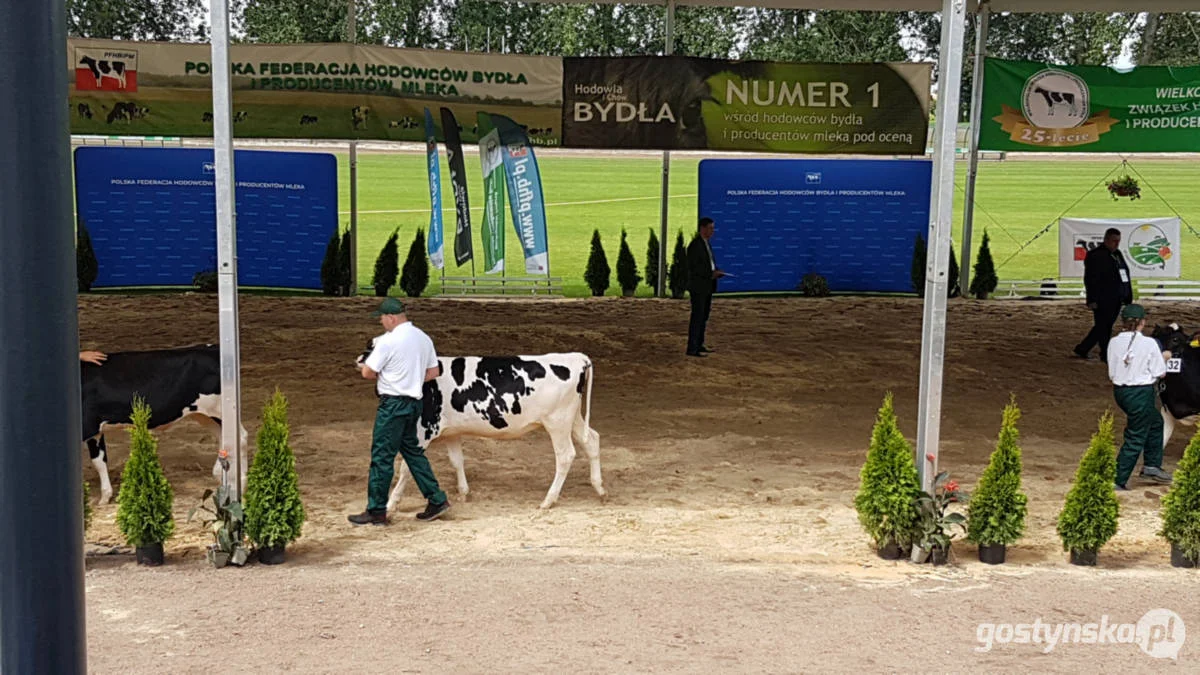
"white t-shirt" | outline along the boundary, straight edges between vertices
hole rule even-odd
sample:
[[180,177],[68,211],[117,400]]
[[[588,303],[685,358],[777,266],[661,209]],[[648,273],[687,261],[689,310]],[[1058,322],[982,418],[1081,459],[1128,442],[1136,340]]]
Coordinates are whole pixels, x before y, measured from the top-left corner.
[[377,392],[382,395],[405,396],[421,400],[426,370],[438,366],[437,355],[432,340],[410,321],[401,324],[391,331],[376,339],[374,348],[364,364],[378,373]]
[[1157,341],[1139,332],[1125,331],[1112,338],[1109,344],[1107,358],[1110,378],[1114,385],[1123,386],[1151,385],[1157,382],[1159,378],[1166,374],[1166,365],[1162,351]]

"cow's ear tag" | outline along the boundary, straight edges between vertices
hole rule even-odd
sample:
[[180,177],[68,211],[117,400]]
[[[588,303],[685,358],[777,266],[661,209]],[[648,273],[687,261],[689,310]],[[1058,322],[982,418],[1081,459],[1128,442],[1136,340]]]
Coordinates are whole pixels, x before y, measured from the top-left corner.
[[1200,339],[1194,339],[1188,344],[1192,347],[1200,348]]

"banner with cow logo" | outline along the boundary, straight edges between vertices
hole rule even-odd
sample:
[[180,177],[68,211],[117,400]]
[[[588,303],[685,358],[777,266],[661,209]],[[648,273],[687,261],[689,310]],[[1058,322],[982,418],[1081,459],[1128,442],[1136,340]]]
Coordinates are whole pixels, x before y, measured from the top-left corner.
[[444,266],[443,243],[443,229],[440,182],[440,170],[435,127],[433,119],[429,109],[425,107],[424,111],[426,138],[428,175],[431,203],[431,213],[427,245],[428,255],[433,266],[441,270]]
[[480,112],[477,117],[478,127],[484,134],[478,145],[484,182],[484,196],[483,219],[481,229],[484,251],[484,267],[487,274],[502,273],[505,268],[504,211],[505,180],[503,158],[501,153],[499,132],[492,123],[490,116]]
[[440,111],[448,163],[450,168],[451,182],[455,200],[456,214],[456,230],[454,244],[456,264],[460,266],[473,258],[473,248],[470,219],[470,210],[466,175],[458,124],[453,112],[444,106]]
[[1103,245],[1104,234],[1110,227],[1121,231],[1120,250],[1133,278],[1177,278],[1181,277],[1180,234],[1181,221],[1178,216],[1136,219],[1104,219],[1060,218],[1059,223],[1059,276],[1065,278],[1082,278],[1084,274],[1084,259],[1089,251]]
[[[502,113],[528,127],[532,143],[558,145],[561,111],[561,59],[553,57],[465,53],[436,50],[404,49],[349,44],[231,45],[234,136],[257,138],[370,139],[423,142],[422,111],[432,100],[451,109],[460,119],[473,119],[478,111]],[[179,44],[69,38],[71,133],[212,137],[210,45]],[[479,136],[474,128],[461,130],[462,140],[474,143]]]
[[813,64],[752,61],[741,62],[687,57],[563,58],[563,101],[562,144],[567,147],[736,150],[811,153],[903,154],[924,155],[928,136],[931,65],[906,63],[849,64]]
[[1141,66],[1122,72],[1106,66],[1065,66],[988,58],[985,63],[983,110],[980,135],[980,149],[1001,151],[1100,152],[1200,152],[1200,67]]
[[526,134],[514,121],[501,115],[489,115],[499,134],[513,224],[524,254],[526,274],[548,274],[548,246],[544,200],[536,157]]

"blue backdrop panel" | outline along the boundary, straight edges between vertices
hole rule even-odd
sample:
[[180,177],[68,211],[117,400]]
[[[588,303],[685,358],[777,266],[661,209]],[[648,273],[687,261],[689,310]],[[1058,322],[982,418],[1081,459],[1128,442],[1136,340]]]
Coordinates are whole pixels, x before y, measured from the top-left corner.
[[820,160],[810,159],[742,160],[701,160],[699,167],[699,215],[713,218],[717,225],[712,247],[719,266],[733,275],[719,282],[720,292],[795,291],[806,273],[824,275],[832,291],[881,292],[911,292],[911,259],[917,235],[926,236],[929,217],[932,163],[927,160]]
[[[195,273],[216,268],[215,192],[212,149],[80,147],[74,154],[77,212],[89,231],[99,266],[95,287],[132,286],[191,286]],[[338,225],[336,159],[333,154],[235,150],[238,284],[248,286],[319,289],[321,264],[328,241]]]

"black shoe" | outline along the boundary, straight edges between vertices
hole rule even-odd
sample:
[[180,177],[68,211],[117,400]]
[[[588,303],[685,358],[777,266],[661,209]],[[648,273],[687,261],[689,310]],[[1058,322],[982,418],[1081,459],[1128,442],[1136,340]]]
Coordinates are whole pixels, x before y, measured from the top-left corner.
[[715,350],[713,350],[704,345],[701,345],[698,351],[704,354],[711,353]]
[[416,514],[416,519],[423,521],[430,521],[439,517],[449,510],[450,504],[448,500],[440,504],[428,503],[426,508],[423,512]]
[[348,521],[353,524],[358,525],[370,524],[377,525],[383,525],[387,524],[387,516],[386,512],[378,512],[374,513],[367,511],[361,513],[348,516]]
[[687,356],[698,357],[706,357],[706,354],[701,352],[687,352]]
[[1073,349],[1073,353],[1079,358],[1084,360],[1088,360],[1089,356],[1088,352],[1082,351],[1077,347]]

